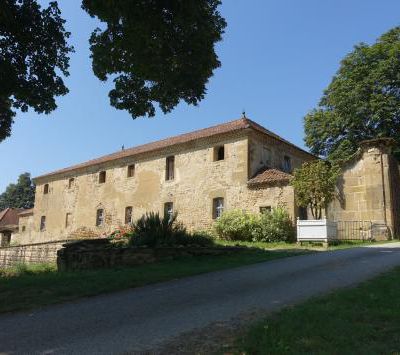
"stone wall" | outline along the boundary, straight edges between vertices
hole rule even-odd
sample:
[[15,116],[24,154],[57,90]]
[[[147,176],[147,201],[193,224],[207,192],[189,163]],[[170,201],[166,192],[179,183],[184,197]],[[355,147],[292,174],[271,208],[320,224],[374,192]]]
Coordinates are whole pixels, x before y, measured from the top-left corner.
[[63,245],[66,241],[54,241],[56,242],[39,243],[27,245],[5,247],[0,249],[0,267],[8,267],[16,265],[21,263],[25,264],[42,263],[55,263],[57,259],[57,252]]
[[71,271],[93,269],[119,267],[127,267],[167,260],[171,260],[180,257],[200,256],[211,255],[224,255],[244,250],[246,248],[238,247],[198,247],[194,246],[182,247],[164,247],[154,248],[124,247],[116,248],[110,247],[108,239],[98,239],[97,240],[81,241],[65,244],[64,247],[57,252],[57,266],[59,271]]
[[400,195],[398,195],[400,180],[398,171],[394,171],[393,168],[398,169],[397,164],[393,164],[393,159],[387,140],[375,140],[366,142],[362,144],[358,155],[343,168],[343,173],[339,179],[337,187],[337,197],[331,204],[328,209],[328,218],[337,221],[371,221],[373,224],[387,226],[390,230],[393,237],[397,235],[399,227],[399,201]]

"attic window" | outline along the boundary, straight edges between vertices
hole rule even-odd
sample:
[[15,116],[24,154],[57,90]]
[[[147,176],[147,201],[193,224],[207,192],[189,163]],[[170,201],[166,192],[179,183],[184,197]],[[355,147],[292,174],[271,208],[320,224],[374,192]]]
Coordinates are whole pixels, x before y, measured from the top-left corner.
[[226,159],[225,158],[225,152],[223,144],[222,146],[220,146],[214,147],[214,161],[218,161]]
[[134,177],[135,173],[135,164],[132,164],[128,166],[127,172],[127,176],[128,178],[130,177]]
[[74,185],[75,178],[74,180],[74,178],[70,178],[68,182],[68,188],[71,189]]
[[175,162],[175,158],[174,156],[170,156],[166,158],[166,180],[173,180],[174,178]]
[[291,158],[288,156],[284,156],[284,159],[283,170],[288,173],[291,173],[292,171]]
[[101,171],[99,174],[99,183],[101,184],[106,182],[106,171]]
[[43,194],[48,194],[49,192],[49,184],[45,184],[43,190]]

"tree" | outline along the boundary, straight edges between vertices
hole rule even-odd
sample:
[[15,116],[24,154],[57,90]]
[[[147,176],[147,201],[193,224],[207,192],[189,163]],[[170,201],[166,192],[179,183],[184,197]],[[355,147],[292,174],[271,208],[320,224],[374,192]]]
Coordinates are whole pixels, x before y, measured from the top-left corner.
[[322,219],[322,211],[327,208],[329,203],[333,200],[335,193],[336,182],[341,170],[335,165],[331,165],[329,162],[321,160],[315,160],[310,162],[305,162],[300,169],[295,169],[293,178],[291,183],[295,191],[296,202],[301,207],[309,207],[314,218],[315,219]]
[[395,139],[399,150],[400,146],[400,27],[396,27],[384,34],[372,46],[364,43],[355,46],[354,51],[344,58],[338,71],[331,83],[325,91],[318,108],[309,113],[305,118],[305,142],[314,154],[320,155],[335,161],[347,160],[358,149],[358,143],[364,140],[383,137],[390,137]]
[[30,173],[24,173],[19,176],[17,184],[11,184],[7,187],[5,192],[0,195],[0,210],[8,208],[23,208],[25,209],[34,207],[35,190],[35,186],[30,177]]
[[68,54],[74,49],[66,44],[70,34],[63,29],[65,21],[61,18],[57,3],[52,1],[46,9],[42,9],[36,0],[1,0],[0,5],[0,136],[0,142],[10,135],[16,109],[26,112],[30,106],[37,112],[48,114],[56,108],[55,96],[64,95],[69,91],[58,73],[68,76],[69,59]]
[[204,97],[206,92],[206,84],[220,63],[214,49],[216,42],[220,41],[226,23],[217,10],[221,0],[133,0],[129,1],[113,0],[83,0],[82,6],[92,17],[96,17],[104,24],[103,29],[97,28],[92,34],[90,40],[94,74],[103,82],[112,77],[116,86],[109,93],[111,105],[119,109],[128,111],[133,118],[146,115],[150,117],[155,115],[154,103],[158,103],[164,113],[170,112],[182,99],[189,104],[197,105]]

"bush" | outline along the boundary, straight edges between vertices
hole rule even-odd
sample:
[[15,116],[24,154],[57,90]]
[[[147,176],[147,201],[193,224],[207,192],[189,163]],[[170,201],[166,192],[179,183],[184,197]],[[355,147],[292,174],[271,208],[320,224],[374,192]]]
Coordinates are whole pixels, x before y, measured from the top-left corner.
[[251,241],[253,237],[254,230],[258,228],[259,222],[259,216],[240,210],[233,210],[224,212],[222,216],[215,221],[214,226],[215,231],[218,236],[222,239],[236,241]]
[[177,212],[171,217],[165,215],[162,219],[158,213],[151,212],[144,215],[132,225],[133,232],[130,236],[130,244],[136,246],[143,246],[154,247],[163,246],[190,245],[209,246],[214,244],[213,240],[210,237],[200,233],[196,233],[192,235],[186,231],[186,228],[181,223],[177,222]]
[[295,230],[291,219],[288,213],[285,209],[279,207],[274,209],[270,212],[261,214],[259,221],[259,228],[257,228],[253,234],[253,241],[262,242],[277,242],[281,241],[288,242],[293,242],[295,239]]
[[227,240],[236,241],[272,242],[282,241],[290,242],[295,240],[295,232],[293,224],[287,211],[282,208],[275,208],[271,212],[260,214],[255,214],[239,210],[233,210],[225,212],[214,224],[214,229],[219,238]]

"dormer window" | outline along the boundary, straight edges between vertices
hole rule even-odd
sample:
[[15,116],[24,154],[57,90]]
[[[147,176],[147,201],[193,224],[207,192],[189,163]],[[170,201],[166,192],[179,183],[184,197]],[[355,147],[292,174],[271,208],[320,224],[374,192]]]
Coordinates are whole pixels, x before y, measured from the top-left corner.
[[214,147],[214,161],[220,161],[225,159],[225,152],[224,145],[220,146]]

